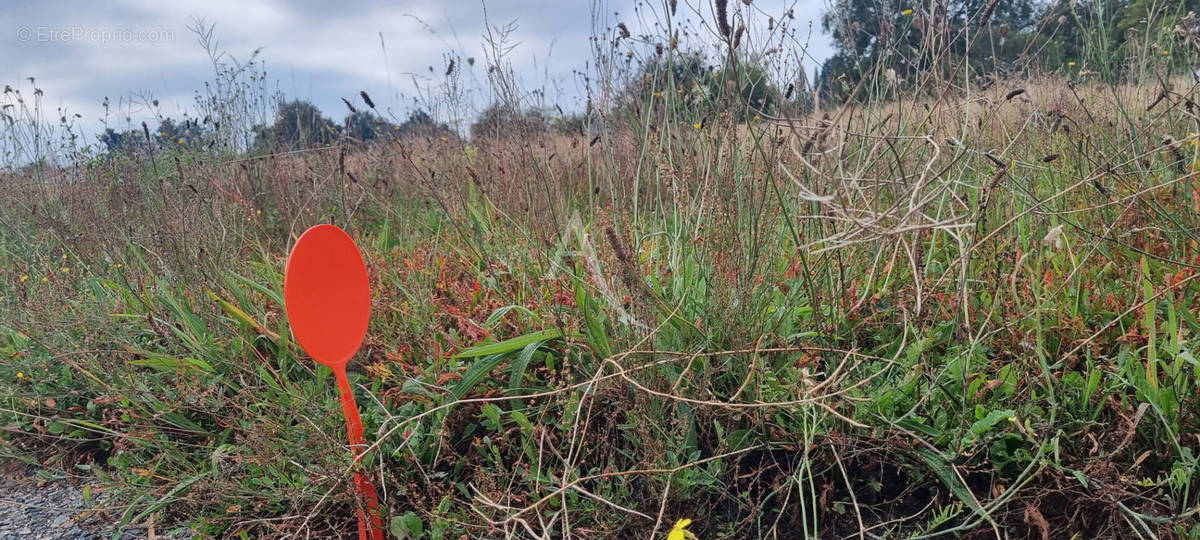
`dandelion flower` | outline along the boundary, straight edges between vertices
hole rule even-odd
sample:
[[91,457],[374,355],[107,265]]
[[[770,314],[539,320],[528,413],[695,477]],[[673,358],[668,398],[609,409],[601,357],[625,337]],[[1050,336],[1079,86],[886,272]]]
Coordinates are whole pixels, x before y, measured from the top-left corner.
[[29,277],[28,275],[23,275],[20,277],[20,281],[23,282],[28,281]]
[[1076,63],[1075,61],[1070,61],[1068,62],[1067,63],[1068,67],[1073,67],[1077,64]]
[[41,278],[41,281],[44,283],[48,282],[48,278],[44,276],[44,277]]
[[15,376],[19,379],[23,379],[25,376],[23,372],[18,371]]
[[911,9],[906,9],[902,11],[902,14],[905,16],[910,16],[913,14],[913,10]]
[[668,534],[667,539],[670,540],[695,540],[696,536],[685,528],[692,524],[692,519],[685,518],[677,521],[676,523]]
[[61,267],[61,271],[65,273],[69,273],[70,272],[70,268],[68,267]]
[[1171,52],[1165,49],[1163,50],[1162,51],[1162,55],[1167,56],[1169,56]]
[[702,128],[702,124],[698,122],[692,124],[693,127],[698,130]]

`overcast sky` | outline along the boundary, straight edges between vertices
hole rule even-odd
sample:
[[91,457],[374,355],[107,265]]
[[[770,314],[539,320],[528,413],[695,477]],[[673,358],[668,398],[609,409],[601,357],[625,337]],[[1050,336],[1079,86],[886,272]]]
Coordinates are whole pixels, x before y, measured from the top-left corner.
[[[195,93],[213,79],[211,63],[188,25],[199,18],[211,25],[222,50],[241,60],[260,47],[271,89],[316,103],[327,115],[339,120],[347,113],[342,97],[353,99],[364,89],[380,106],[403,118],[411,108],[416,85],[433,86],[443,81],[447,54],[478,59],[473,67],[463,66],[464,93],[475,108],[490,101],[484,51],[485,16],[480,0],[404,0],[386,3],[358,2],[215,0],[125,0],[103,3],[86,1],[9,3],[0,13],[0,81],[31,95],[35,86],[44,92],[44,107],[51,115],[59,106],[83,116],[78,122],[89,135],[99,130],[106,96],[113,105],[109,124],[123,129],[126,114],[136,124],[151,114],[140,102],[144,95],[159,99],[161,114],[176,117],[195,112]],[[579,111],[584,93],[579,73],[589,67],[595,11],[601,29],[624,21],[635,35],[653,32],[654,10],[661,11],[661,2],[640,3],[633,0],[601,0],[598,7],[590,0],[486,0],[487,22],[494,26],[516,24],[508,43],[517,45],[508,56],[525,89],[547,87],[547,103]],[[756,10],[760,30],[768,15],[778,19],[791,8],[796,18],[792,26],[806,39],[812,20],[813,35],[805,62],[809,70],[831,53],[828,38],[818,31],[826,0],[755,0],[749,9],[735,0],[732,7]],[[711,0],[681,0],[677,17],[694,21],[712,17]]]

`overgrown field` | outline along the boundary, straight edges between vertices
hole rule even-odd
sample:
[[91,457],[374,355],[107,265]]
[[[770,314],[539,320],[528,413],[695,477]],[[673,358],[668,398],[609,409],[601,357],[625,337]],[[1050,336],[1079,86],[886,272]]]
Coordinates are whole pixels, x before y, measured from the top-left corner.
[[[887,77],[859,84],[842,104],[775,116],[717,99],[697,104],[673,77],[643,79],[642,100],[585,118],[576,129],[548,130],[513,123],[501,133],[470,139],[409,134],[368,146],[344,138],[317,148],[236,153],[172,146],[7,172],[0,181],[0,455],[76,476],[122,503],[103,510],[124,525],[173,523],[212,536],[332,535],[356,529],[352,465],[331,372],[314,366],[289,334],[281,293],[287,250],[306,227],[329,222],[346,228],[364,250],[375,299],[365,347],[349,365],[370,443],[364,465],[379,488],[392,534],[415,537],[663,537],[680,518],[701,538],[902,537],[1183,538],[1200,536],[1198,376],[1200,245],[1197,87],[1188,80],[1145,77],[1142,84],[1110,83],[1078,71],[1054,76],[911,88]],[[731,66],[711,78],[739,80]]]

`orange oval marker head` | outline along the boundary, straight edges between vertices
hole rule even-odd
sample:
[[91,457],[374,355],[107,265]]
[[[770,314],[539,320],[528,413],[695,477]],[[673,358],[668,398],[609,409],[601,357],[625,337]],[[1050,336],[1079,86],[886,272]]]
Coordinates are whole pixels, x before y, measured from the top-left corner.
[[331,225],[318,225],[307,230],[299,239],[293,248],[286,265],[284,289],[286,309],[292,332],[302,347],[318,362],[336,370],[339,366],[344,367],[361,345],[367,329],[370,313],[370,292],[365,264],[355,243],[342,229]]
[[[339,389],[351,446],[357,462],[363,447],[362,425],[345,369],[347,363],[359,349],[365,336],[369,320],[371,299],[366,267],[358,248],[350,237],[341,229],[332,225],[316,225],[302,234],[292,249],[286,264],[284,284],[285,306],[292,333],[305,351],[316,361],[330,368],[334,373]],[[359,512],[359,538],[383,539],[382,519],[378,511],[378,496],[366,476],[355,472],[354,480],[371,516]]]

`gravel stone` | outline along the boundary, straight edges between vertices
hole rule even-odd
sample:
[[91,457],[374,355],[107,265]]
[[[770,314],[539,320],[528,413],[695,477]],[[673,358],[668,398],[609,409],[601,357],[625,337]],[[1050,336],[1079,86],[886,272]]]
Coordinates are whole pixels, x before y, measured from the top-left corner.
[[[116,510],[106,510],[107,493],[93,492],[90,504],[83,501],[82,493],[87,480],[46,479],[39,477],[33,468],[17,466],[0,471],[0,540],[46,540],[71,539],[106,540],[112,538],[120,512]],[[128,529],[121,534],[121,540],[139,540],[149,538],[144,529]],[[191,534],[181,533],[167,534],[168,531],[158,530],[157,537],[176,539],[191,538]]]

